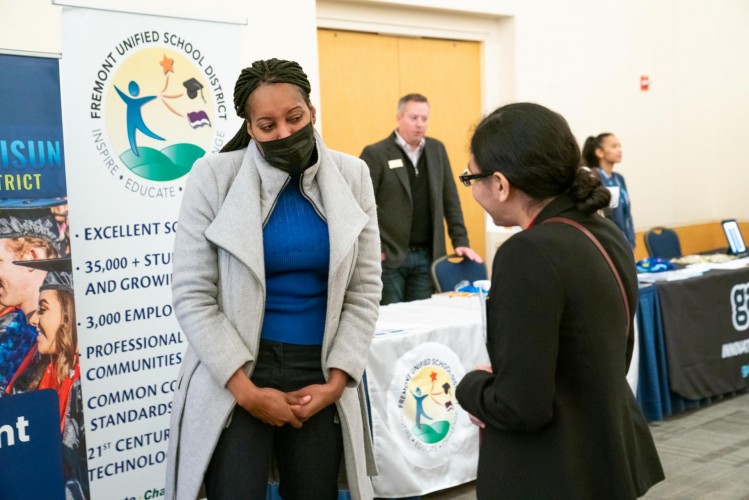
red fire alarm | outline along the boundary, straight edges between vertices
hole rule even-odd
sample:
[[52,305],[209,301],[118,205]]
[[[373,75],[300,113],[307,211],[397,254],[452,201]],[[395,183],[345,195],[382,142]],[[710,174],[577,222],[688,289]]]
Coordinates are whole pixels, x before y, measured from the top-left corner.
[[640,77],[640,87],[641,91],[647,91],[649,90],[650,80],[648,76],[644,75]]

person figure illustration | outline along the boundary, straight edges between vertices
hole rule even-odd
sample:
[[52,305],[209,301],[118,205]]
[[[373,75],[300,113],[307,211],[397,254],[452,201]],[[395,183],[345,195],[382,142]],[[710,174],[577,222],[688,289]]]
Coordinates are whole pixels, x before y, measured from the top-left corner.
[[149,96],[138,98],[140,92],[140,88],[137,82],[133,80],[128,84],[128,91],[132,97],[125,94],[115,85],[114,88],[125,103],[127,107],[126,119],[128,138],[131,150],[136,156],[140,156],[138,147],[136,141],[136,131],[139,130],[147,136],[157,140],[166,140],[150,130],[144,122],[142,114],[142,106],[156,98],[156,96]]
[[417,429],[421,428],[420,420],[422,416],[427,419],[434,420],[429,416],[425,412],[423,406],[423,401],[427,396],[427,394],[422,394],[421,389],[417,387],[415,393],[411,393],[415,400],[416,404],[416,425]]

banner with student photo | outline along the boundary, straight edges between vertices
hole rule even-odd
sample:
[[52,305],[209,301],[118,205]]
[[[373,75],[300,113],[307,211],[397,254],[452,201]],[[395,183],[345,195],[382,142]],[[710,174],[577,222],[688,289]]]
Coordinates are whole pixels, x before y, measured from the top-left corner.
[[77,339],[71,274],[58,58],[1,54],[0,59],[0,145],[0,431],[0,490],[3,498],[89,498]]
[[113,491],[121,498],[154,498],[163,495],[170,409],[178,371],[186,341],[173,314],[171,302],[171,254],[183,188],[194,161],[206,154],[218,152],[239,126],[230,100],[239,65],[234,48],[238,46],[238,27],[227,24],[68,7],[62,10],[62,37],[63,59],[61,79],[65,97],[63,111],[68,168],[67,177],[71,219],[75,221],[71,236],[81,362],[80,367],[85,415],[88,470],[92,498],[110,498]]

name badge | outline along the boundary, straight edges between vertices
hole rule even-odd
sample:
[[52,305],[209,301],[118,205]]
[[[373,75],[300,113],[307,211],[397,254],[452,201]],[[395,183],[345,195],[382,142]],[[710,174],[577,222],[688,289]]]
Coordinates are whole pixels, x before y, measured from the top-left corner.
[[611,197],[610,201],[609,208],[618,208],[619,204],[621,192],[619,186],[611,186],[606,188],[611,192]]
[[403,163],[402,159],[394,159],[388,161],[388,165],[390,169],[399,168],[404,166]]

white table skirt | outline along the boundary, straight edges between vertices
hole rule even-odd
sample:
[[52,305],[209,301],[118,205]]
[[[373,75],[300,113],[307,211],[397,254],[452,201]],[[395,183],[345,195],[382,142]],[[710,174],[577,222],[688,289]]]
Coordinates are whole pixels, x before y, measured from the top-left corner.
[[367,377],[376,459],[380,475],[372,478],[376,496],[389,497],[416,496],[462,484],[475,479],[478,459],[478,432],[455,399],[455,387],[465,374],[478,364],[488,362],[481,316],[477,302],[475,308],[466,308],[465,301],[450,303],[435,298],[422,301],[382,306],[367,366]]

